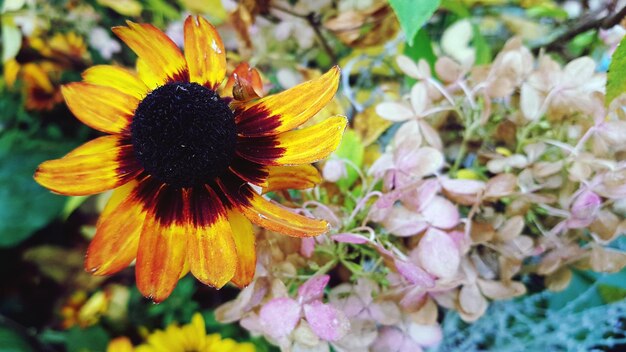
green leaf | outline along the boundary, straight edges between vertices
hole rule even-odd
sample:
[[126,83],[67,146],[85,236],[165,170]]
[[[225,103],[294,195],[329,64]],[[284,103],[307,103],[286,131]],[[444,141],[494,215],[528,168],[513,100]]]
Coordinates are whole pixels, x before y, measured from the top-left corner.
[[33,178],[33,174],[39,163],[49,159],[61,156],[70,149],[68,145],[63,145],[42,141],[23,141],[16,143],[7,141],[10,137],[0,138],[0,182],[1,186],[0,191],[0,247],[14,246],[31,236],[34,232],[43,227],[59,215],[65,202],[65,198],[54,194],[37,184]]
[[88,199],[88,196],[70,196],[72,197],[68,197],[62,212],[62,218],[65,220],[79,207]]
[[25,337],[20,334],[17,330],[3,324],[0,327],[0,351],[5,352],[31,352],[36,350],[28,341]]
[[68,352],[93,352],[106,351],[109,337],[105,330],[99,326],[95,326],[84,329],[78,327],[74,327],[67,331],[66,347]]
[[416,34],[435,12],[439,6],[441,0],[388,0],[395,13],[406,36],[406,40],[409,45],[413,45]]
[[467,7],[462,1],[454,0],[441,0],[441,5],[440,7],[451,12],[457,16],[462,18],[471,16],[470,15],[470,13]]
[[472,44],[476,51],[475,64],[479,65],[486,64],[491,62],[492,56],[491,48],[487,42],[485,38],[480,31],[479,27],[473,23],[472,27],[473,33]]
[[[173,322],[186,322],[190,321],[194,313],[198,311],[199,307],[198,303],[192,297],[196,290],[196,282],[191,275],[187,275],[179,281],[176,287],[168,299],[158,304],[153,304],[150,300],[143,297],[135,286],[131,291],[131,296],[129,302],[129,318],[132,325],[143,325],[152,328],[162,328]],[[155,324],[146,324],[146,317]]]
[[580,34],[576,36],[567,44],[567,48],[569,52],[576,56],[582,56],[585,51],[591,46],[598,37],[596,30],[590,30]]
[[605,105],[607,106],[617,97],[626,91],[626,37],[624,37],[613,54],[607,75]]
[[404,54],[413,59],[416,63],[421,59],[426,60],[429,64],[434,74],[434,66],[437,58],[434,52],[431,39],[427,31],[423,28],[417,32],[412,45],[406,45],[404,49]]
[[597,288],[600,295],[605,303],[611,303],[615,302],[620,301],[626,298],[626,289],[610,285],[599,284]]
[[[563,308],[570,302],[579,298],[581,292],[585,292],[597,279],[594,275],[587,272],[577,270],[573,270],[572,280],[567,288],[563,291],[550,295],[548,301],[548,309],[557,310]],[[602,304],[602,300],[599,294],[587,297],[579,303],[579,307],[586,308],[598,306]]]
[[566,20],[568,17],[568,13],[564,9],[553,3],[547,3],[539,5],[530,8],[525,11],[527,15],[532,18],[541,18],[548,17],[560,20]]
[[181,16],[179,12],[174,6],[170,5],[167,1],[163,0],[146,0],[148,8],[153,11],[157,14],[161,15],[166,18],[173,20],[173,19],[177,19]]
[[[334,154],[341,159],[350,161],[351,163],[360,168],[363,162],[364,154],[365,149],[359,137],[354,130],[348,129],[344,134],[342,141],[340,145]],[[337,185],[343,190],[346,190],[358,179],[359,175],[353,166],[349,165],[346,165],[347,176],[337,181]]]

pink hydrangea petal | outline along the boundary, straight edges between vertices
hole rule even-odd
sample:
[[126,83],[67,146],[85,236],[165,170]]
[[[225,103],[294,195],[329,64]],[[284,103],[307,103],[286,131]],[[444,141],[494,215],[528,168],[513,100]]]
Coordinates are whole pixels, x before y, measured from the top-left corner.
[[441,189],[439,182],[435,179],[427,179],[422,181],[417,188],[413,190],[404,193],[401,199],[402,203],[410,208],[411,210],[420,211],[434,198]]
[[417,249],[418,256],[423,268],[430,274],[440,278],[451,278],[455,276],[458,270],[460,263],[460,253],[453,239],[449,237],[447,233],[433,228],[430,228],[419,242]]
[[319,300],[323,297],[324,289],[327,285],[330,279],[330,275],[319,275],[311,278],[299,287],[298,292],[300,298],[303,303],[307,303],[315,300]]
[[340,234],[332,235],[331,238],[332,239],[337,242],[343,243],[360,244],[364,244],[368,242],[368,239],[360,235],[355,234],[351,233],[342,233]]
[[438,131],[429,124],[429,123],[422,119],[420,119],[419,122],[420,129],[423,136],[427,143],[433,147],[439,150],[443,150],[443,143],[440,136]]
[[453,241],[455,245],[459,250],[460,253],[465,253],[470,247],[472,242],[468,235],[463,231],[452,231],[448,233],[449,236]]
[[329,159],[325,164],[323,168],[322,173],[324,179],[330,182],[336,182],[342,178],[346,177],[347,173],[346,166],[344,161],[339,159]]
[[404,334],[401,330],[396,327],[384,327],[379,330],[379,334],[371,349],[374,352],[421,352],[422,350],[420,346]]
[[415,177],[423,177],[429,175],[434,174],[442,168],[445,160],[442,153],[437,149],[430,147],[422,147],[418,149],[399,154],[396,160],[396,167]]
[[352,294],[343,301],[341,306],[344,313],[350,318],[358,316],[363,313],[366,309],[363,301],[356,295]]
[[382,178],[386,171],[393,169],[394,167],[393,157],[391,153],[385,153],[378,158],[372,165],[368,170],[368,174],[373,175],[378,178]]
[[301,307],[294,299],[284,297],[286,298],[276,298],[263,305],[259,314],[259,321],[267,334],[277,339],[289,335],[295,328],[301,316]]
[[383,327],[379,330],[379,334],[372,347],[372,351],[380,352],[385,351],[399,351],[401,347],[404,337],[402,332],[398,328],[394,327]]
[[392,210],[382,222],[385,228],[393,235],[403,237],[413,236],[423,231],[428,227],[428,223],[420,217],[417,213],[413,212],[402,206],[397,206],[392,208]]
[[392,145],[395,149],[416,149],[420,147],[422,143],[422,137],[420,131],[419,125],[415,119],[403,123],[397,131],[393,138]]
[[421,212],[425,220],[435,227],[445,229],[449,229],[455,227],[459,222],[459,213],[457,207],[451,202],[445,198],[437,196],[428,203]]
[[413,287],[407,291],[400,301],[400,305],[408,311],[416,311],[425,303],[426,293],[424,289],[420,287]]
[[426,288],[434,287],[435,283],[433,277],[421,268],[416,265],[412,263],[397,259],[393,261],[398,272],[403,277],[412,284],[420,286]]
[[311,257],[314,251],[315,247],[315,239],[311,237],[306,237],[308,238],[303,238],[301,239],[301,243],[300,252],[304,257],[309,258]]
[[411,118],[415,115],[413,111],[408,107],[400,103],[392,102],[384,102],[377,105],[375,109],[377,114],[381,116],[381,117],[390,121],[398,122],[407,120]]
[[412,340],[421,346],[427,347],[431,347],[436,345],[440,343],[442,339],[442,333],[440,325],[424,325],[412,323],[408,327],[407,331]]
[[462,179],[451,179],[447,177],[442,177],[440,182],[442,186],[445,190],[453,193],[462,194],[473,195],[477,194],[482,191],[485,187],[485,183],[483,181]]
[[517,182],[516,176],[512,174],[499,174],[488,181],[486,185],[485,192],[485,197],[495,198],[499,198],[507,196],[511,194],[515,190]]
[[423,78],[423,76],[419,69],[417,65],[412,59],[408,57],[403,55],[399,55],[396,59],[396,63],[397,63],[399,68],[406,74],[412,78],[419,79]]
[[428,108],[430,104],[428,97],[428,93],[426,85],[423,83],[416,83],[412,88],[410,94],[410,101],[414,111],[417,115],[421,115]]
[[584,219],[593,218],[599,209],[601,205],[602,201],[600,197],[596,193],[589,191],[585,191],[576,198],[571,207],[571,212],[574,217],[578,219]]
[[304,305],[304,313],[307,321],[312,329],[318,337],[327,341],[337,341],[347,334],[350,328],[350,323],[344,313],[338,310],[329,304],[325,304],[318,301]]

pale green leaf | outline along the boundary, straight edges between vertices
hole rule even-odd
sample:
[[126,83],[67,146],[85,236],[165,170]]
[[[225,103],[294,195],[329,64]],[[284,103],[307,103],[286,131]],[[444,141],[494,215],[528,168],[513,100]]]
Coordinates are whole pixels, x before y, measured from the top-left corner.
[[2,28],[2,61],[3,63],[15,57],[19,51],[20,47],[21,47],[22,37],[20,30],[17,27],[3,23]]
[[355,169],[355,166],[360,168],[363,162],[364,154],[364,147],[361,141],[361,139],[353,130],[349,129],[344,134],[342,141],[340,145],[334,154],[341,159],[349,161],[354,166],[346,165],[347,177],[340,179],[337,183],[341,189],[347,189],[360,177]]
[[413,45],[414,40],[417,33],[423,25],[427,22],[437,9],[440,3],[440,0],[388,0],[397,17],[406,36],[406,40],[409,45]]
[[613,54],[607,75],[605,103],[607,106],[611,103],[613,99],[617,97],[626,91],[626,37],[624,37]]

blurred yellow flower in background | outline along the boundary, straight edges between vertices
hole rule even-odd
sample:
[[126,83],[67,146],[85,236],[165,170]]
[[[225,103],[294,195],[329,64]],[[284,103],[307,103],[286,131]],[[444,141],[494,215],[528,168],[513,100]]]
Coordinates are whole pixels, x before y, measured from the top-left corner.
[[165,330],[156,330],[146,338],[146,343],[134,348],[128,338],[122,337],[111,340],[108,345],[107,352],[159,352],[163,351],[174,352],[184,352],[188,351],[207,352],[253,352],[256,350],[254,345],[250,343],[240,343],[234,340],[227,338],[223,338],[218,334],[206,334],[205,323],[201,313],[196,313],[189,324],[181,326],[173,324],[169,325]]

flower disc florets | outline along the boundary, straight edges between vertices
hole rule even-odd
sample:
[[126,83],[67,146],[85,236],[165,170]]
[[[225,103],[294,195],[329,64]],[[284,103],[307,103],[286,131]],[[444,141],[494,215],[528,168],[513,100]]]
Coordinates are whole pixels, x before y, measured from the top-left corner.
[[236,127],[232,112],[225,101],[214,91],[195,83],[183,82],[173,82],[157,88],[145,97],[137,107],[131,126],[132,142],[136,156],[148,173],[163,182],[175,187],[192,187],[207,183],[222,173],[229,165],[234,154],[236,139]]

